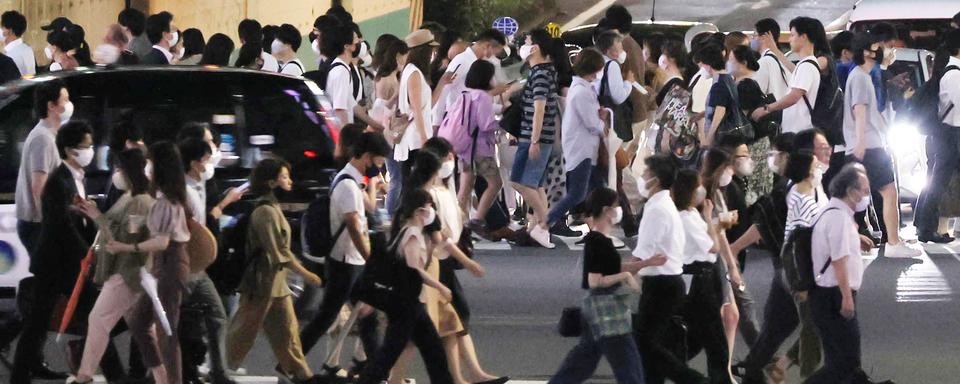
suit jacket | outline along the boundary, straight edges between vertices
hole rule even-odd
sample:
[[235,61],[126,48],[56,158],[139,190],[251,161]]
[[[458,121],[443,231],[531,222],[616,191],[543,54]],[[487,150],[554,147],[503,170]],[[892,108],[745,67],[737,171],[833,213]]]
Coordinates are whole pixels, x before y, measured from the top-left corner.
[[20,79],[21,75],[19,69],[11,58],[5,55],[0,54],[0,85],[9,81]]
[[37,251],[31,260],[30,272],[36,275],[46,275],[64,284],[64,288],[69,291],[73,285],[79,270],[80,261],[85,257],[96,232],[95,224],[70,208],[78,193],[73,175],[65,162],[55,169],[50,175],[45,185],[41,198],[41,204],[43,218]]
[[168,65],[170,64],[165,55],[159,50],[155,48],[152,48],[151,51],[140,60],[140,64],[147,65]]

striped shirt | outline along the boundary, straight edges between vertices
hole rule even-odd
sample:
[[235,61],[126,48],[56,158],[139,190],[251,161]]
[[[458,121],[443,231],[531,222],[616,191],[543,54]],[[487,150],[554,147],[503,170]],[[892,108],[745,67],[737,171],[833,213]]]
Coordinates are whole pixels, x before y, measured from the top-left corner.
[[785,239],[790,237],[789,236],[796,227],[812,227],[819,215],[823,207],[827,202],[826,196],[818,196],[822,193],[818,187],[814,195],[807,195],[797,191],[797,186],[792,186],[787,196],[787,216],[785,226]]
[[558,112],[558,85],[556,69],[552,63],[543,63],[530,68],[530,75],[523,90],[522,99],[523,116],[522,120],[520,142],[530,142],[533,131],[534,109],[534,102],[538,100],[546,100],[546,105],[539,143],[550,144],[554,143]]

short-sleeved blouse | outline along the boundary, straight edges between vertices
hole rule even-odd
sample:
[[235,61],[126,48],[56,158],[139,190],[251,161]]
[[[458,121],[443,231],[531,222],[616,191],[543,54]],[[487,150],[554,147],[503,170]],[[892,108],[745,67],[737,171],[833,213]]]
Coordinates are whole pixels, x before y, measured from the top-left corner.
[[[421,229],[416,227],[409,227],[402,230],[403,234],[400,241],[399,246],[398,253],[403,254],[405,261],[406,259],[406,245],[410,238],[416,239],[416,244],[421,250],[421,256],[417,260],[417,267],[425,270],[427,265],[430,261],[430,256],[427,250],[427,244]],[[419,299],[421,303],[427,303],[426,285],[420,292]]]
[[183,206],[172,202],[164,196],[160,195],[155,203],[150,210],[147,221],[147,225],[151,234],[158,235],[169,235],[171,241],[182,243],[188,242],[190,238],[190,234],[186,222],[186,217]]

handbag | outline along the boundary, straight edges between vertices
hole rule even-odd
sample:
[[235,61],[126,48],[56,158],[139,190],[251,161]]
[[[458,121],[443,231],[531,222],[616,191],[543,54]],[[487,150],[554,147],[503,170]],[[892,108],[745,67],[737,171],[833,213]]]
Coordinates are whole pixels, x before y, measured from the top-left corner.
[[520,138],[523,114],[522,101],[522,92],[517,92],[509,98],[510,104],[503,112],[499,124],[501,128],[515,138]]
[[355,286],[351,295],[353,299],[366,303],[377,309],[389,314],[403,311],[412,303],[416,301],[422,288],[423,280],[417,271],[409,267],[403,259],[398,254],[399,243],[407,229],[403,229],[392,241],[389,245],[385,245],[386,235],[381,232],[371,233],[371,256]]
[[715,134],[716,138],[715,142],[729,142],[730,139],[740,143],[752,143],[756,136],[753,126],[740,109],[738,97],[738,92],[730,86],[729,82],[724,82],[730,93],[732,98],[731,107],[725,112],[732,115],[733,119],[728,119],[726,115],[718,127]]
[[390,117],[389,125],[388,129],[393,139],[393,143],[399,142],[404,136],[406,131],[410,125],[411,121],[410,117],[406,114],[402,114],[398,109],[395,114]]
[[597,338],[629,334],[633,331],[630,306],[627,301],[630,296],[629,292],[619,286],[603,288],[591,289],[589,294],[583,299],[582,312],[584,321],[591,327],[593,336]]
[[557,330],[560,336],[565,337],[579,337],[582,332],[582,313],[580,307],[567,307],[562,310]]

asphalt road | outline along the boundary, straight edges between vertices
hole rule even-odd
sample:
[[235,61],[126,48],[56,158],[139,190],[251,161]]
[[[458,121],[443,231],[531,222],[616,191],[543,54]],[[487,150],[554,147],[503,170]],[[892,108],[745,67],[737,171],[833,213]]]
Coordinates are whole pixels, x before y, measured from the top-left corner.
[[[876,378],[892,379],[898,383],[956,383],[960,370],[956,363],[956,353],[960,336],[960,308],[957,304],[960,294],[960,244],[951,247],[927,246],[928,255],[918,259],[907,260],[870,256],[863,286],[859,294],[859,314],[863,337],[864,369]],[[519,380],[542,381],[553,373],[576,340],[560,338],[555,332],[555,324],[563,307],[577,304],[583,294],[579,287],[579,252],[562,243],[556,250],[512,247],[507,244],[479,243],[476,258],[487,267],[488,276],[483,279],[461,276],[473,310],[472,331],[483,366],[491,373],[507,375]],[[752,252],[748,260],[745,275],[748,286],[762,310],[768,288],[772,268],[764,252]],[[252,377],[242,378],[244,382],[275,382],[271,371],[277,362],[262,335],[244,365]],[[50,338],[47,348],[47,356],[53,366],[61,369],[65,367],[62,350]],[[325,352],[323,341],[308,357],[313,368],[319,369]],[[409,373],[420,382],[428,382],[418,358],[414,360]],[[605,362],[597,371],[596,382],[612,382],[612,374]],[[703,357],[699,355],[691,364],[702,371],[706,368]],[[747,351],[741,344],[737,346],[736,355],[743,358]],[[788,376],[789,382],[799,382],[795,369]],[[0,381],[6,381],[9,373],[0,368]],[[125,350],[127,336],[120,336],[120,349]]]

